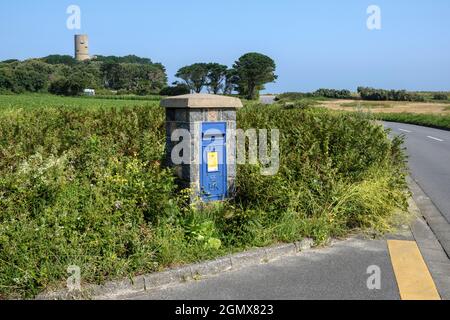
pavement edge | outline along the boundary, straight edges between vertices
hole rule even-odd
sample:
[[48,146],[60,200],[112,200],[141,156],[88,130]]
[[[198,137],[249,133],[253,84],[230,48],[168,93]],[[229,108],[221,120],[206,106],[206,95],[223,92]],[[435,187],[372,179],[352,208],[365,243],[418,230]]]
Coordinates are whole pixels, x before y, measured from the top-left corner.
[[410,211],[418,217],[411,226],[411,231],[432,276],[442,300],[450,300],[450,262],[449,258],[450,246],[450,242],[441,237],[443,231],[447,228],[450,235],[450,226],[430,199],[416,182],[409,176],[408,182],[412,196],[410,203]]
[[108,282],[103,285],[90,285],[83,288],[81,292],[70,292],[66,289],[53,292],[44,293],[37,296],[35,300],[75,300],[80,299],[107,300],[120,299],[121,296],[132,294],[146,293],[150,290],[191,281],[199,280],[204,277],[213,276],[225,272],[237,270],[245,267],[262,264],[309,250],[314,246],[314,240],[306,238],[301,241],[288,244],[284,244],[263,248],[256,249],[200,263],[193,264],[170,270],[143,275],[124,280]]

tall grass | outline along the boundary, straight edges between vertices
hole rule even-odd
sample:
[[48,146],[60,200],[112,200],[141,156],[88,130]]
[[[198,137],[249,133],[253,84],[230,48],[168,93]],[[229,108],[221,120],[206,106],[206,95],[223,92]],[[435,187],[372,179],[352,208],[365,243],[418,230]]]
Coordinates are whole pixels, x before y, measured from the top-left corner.
[[402,113],[382,113],[375,115],[378,119],[387,121],[405,123],[418,125],[431,127],[443,129],[450,130],[450,115],[446,114],[424,114]]

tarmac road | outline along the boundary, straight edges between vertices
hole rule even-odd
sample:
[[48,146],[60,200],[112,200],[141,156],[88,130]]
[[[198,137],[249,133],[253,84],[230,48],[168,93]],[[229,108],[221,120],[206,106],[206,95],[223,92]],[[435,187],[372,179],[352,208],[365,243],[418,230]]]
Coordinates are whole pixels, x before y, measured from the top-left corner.
[[411,176],[428,196],[450,224],[450,131],[441,130],[414,125],[389,122],[384,122],[385,127],[392,129],[393,134],[405,136],[405,144],[409,158],[409,167]]

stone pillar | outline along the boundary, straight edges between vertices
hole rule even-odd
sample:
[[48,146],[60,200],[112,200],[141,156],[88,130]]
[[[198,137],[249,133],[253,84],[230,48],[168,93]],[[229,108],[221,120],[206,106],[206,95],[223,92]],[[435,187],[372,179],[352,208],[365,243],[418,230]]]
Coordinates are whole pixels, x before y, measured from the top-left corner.
[[[230,136],[236,129],[236,109],[241,108],[242,104],[240,100],[236,98],[217,95],[203,94],[191,94],[167,98],[162,101],[161,105],[166,108],[166,161],[168,166],[175,168],[178,176],[183,186],[191,188],[197,196],[202,196],[202,180],[202,170],[201,163],[203,163],[202,148],[202,129],[205,123],[212,124],[225,123],[228,136],[225,143],[226,191],[226,196],[223,198],[233,197],[235,190],[236,168],[236,141],[234,134]],[[172,141],[172,135],[176,129],[185,129],[189,131],[190,139],[190,158],[188,163],[177,164],[173,163],[171,155],[174,148],[180,141]]]

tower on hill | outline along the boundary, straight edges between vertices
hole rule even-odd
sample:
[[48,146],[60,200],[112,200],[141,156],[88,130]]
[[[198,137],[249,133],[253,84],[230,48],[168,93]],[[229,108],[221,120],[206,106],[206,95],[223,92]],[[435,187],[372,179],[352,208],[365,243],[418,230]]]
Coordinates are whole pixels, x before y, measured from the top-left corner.
[[75,35],[75,59],[78,61],[83,61],[88,60],[90,59],[89,52],[89,40],[88,35]]

